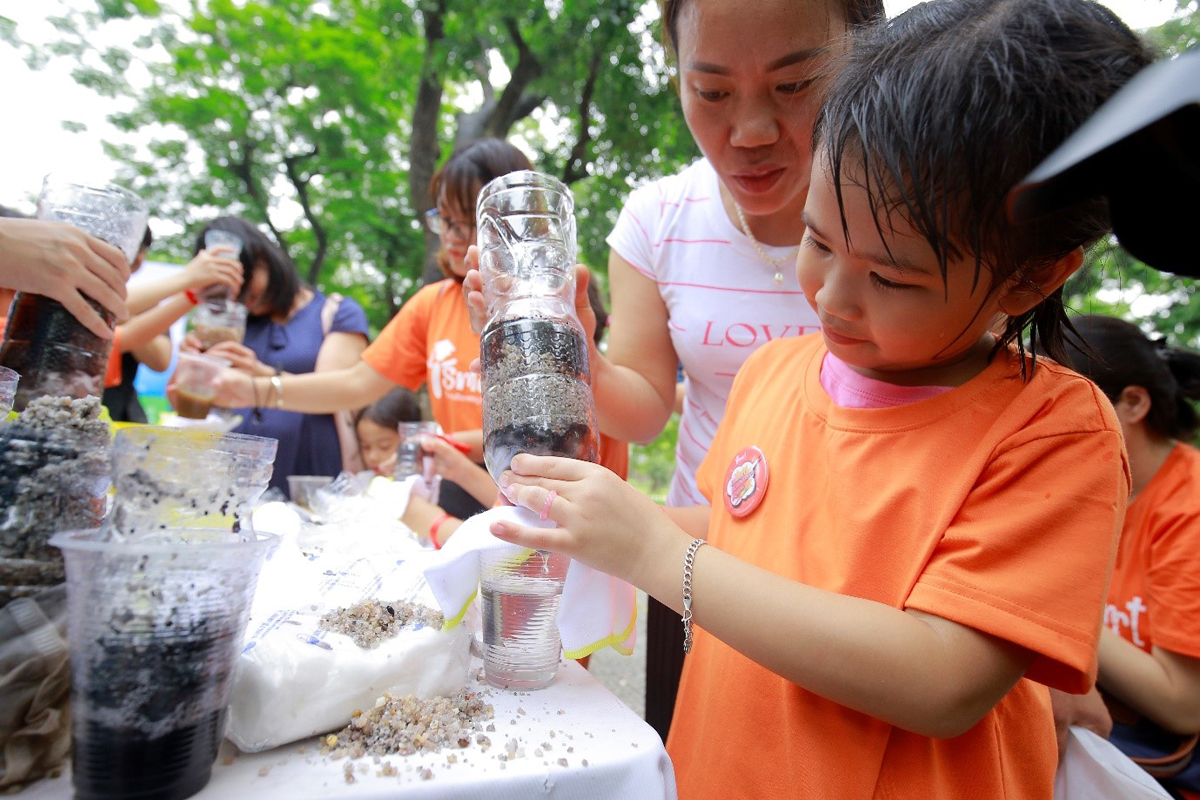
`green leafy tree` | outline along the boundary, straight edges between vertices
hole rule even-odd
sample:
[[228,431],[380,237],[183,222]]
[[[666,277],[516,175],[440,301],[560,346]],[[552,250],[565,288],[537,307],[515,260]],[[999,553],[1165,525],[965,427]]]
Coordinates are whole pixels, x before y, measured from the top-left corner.
[[[106,143],[106,149],[161,219],[177,221],[188,231],[220,212],[242,214],[270,228],[312,282],[350,293],[365,302],[374,324],[381,325],[420,282],[437,276],[434,238],[418,222],[435,200],[428,196],[429,179],[453,147],[481,137],[518,135],[532,148],[538,168],[562,177],[577,191],[582,260],[603,271],[607,249],[603,242],[625,195],[634,183],[675,170],[696,154],[653,40],[655,24],[637,0],[564,0],[556,4],[516,4],[500,0],[358,0],[242,2],[231,0],[98,0],[95,7],[52,20],[63,36],[45,48],[27,48],[27,60],[36,67],[58,57],[74,60],[76,81],[115,101],[133,101],[131,110],[111,114],[114,125],[128,133],[151,132],[148,144]],[[97,46],[116,37],[97,33],[137,30],[126,46]],[[189,234],[166,243],[181,258],[191,251]],[[0,24],[0,38],[16,43],[12,27]]]

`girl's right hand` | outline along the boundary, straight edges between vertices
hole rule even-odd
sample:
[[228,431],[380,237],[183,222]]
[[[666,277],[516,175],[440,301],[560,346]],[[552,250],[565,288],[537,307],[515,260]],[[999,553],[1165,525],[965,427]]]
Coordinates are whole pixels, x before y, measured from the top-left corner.
[[216,286],[228,288],[235,298],[240,291],[244,277],[242,264],[239,260],[229,257],[234,251],[228,246],[223,245],[210,249],[200,251],[184,268],[189,289],[197,291]]
[[432,459],[432,469],[433,473],[441,476],[445,479],[455,483],[462,483],[465,474],[470,470],[484,471],[473,462],[460,450],[440,437],[432,435],[421,436],[421,448],[424,454]]

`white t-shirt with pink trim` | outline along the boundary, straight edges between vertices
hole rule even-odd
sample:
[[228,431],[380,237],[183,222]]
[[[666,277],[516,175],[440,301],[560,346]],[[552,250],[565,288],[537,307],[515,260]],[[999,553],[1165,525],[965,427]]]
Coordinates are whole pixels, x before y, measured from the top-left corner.
[[607,242],[613,250],[641,274],[655,282],[668,311],[670,335],[686,375],[686,397],[679,429],[676,470],[666,502],[672,506],[707,505],[695,484],[695,473],[713,440],[737,370],[753,351],[772,339],[819,331],[819,321],[800,290],[794,267],[795,247],[762,247],[773,258],[786,258],[781,287],[774,282],[775,267],[760,257],[747,237],[730,221],[722,205],[717,174],[705,158],[677,173],[639,188],[630,195]]

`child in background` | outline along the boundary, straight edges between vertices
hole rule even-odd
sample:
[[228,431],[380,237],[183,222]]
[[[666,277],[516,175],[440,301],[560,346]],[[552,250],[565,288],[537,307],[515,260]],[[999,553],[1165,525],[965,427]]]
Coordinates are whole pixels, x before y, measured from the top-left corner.
[[[1114,405],[1126,445],[1132,476],[1132,495],[1123,528],[1100,641],[1098,686],[1112,714],[1111,742],[1139,762],[1165,758],[1185,747],[1194,747],[1200,727],[1200,562],[1200,451],[1185,442],[1193,438],[1200,423],[1191,401],[1200,399],[1200,355],[1151,340],[1134,324],[1110,317],[1088,315],[1072,320],[1083,346],[1070,348],[1067,364],[1095,382]],[[1200,760],[1194,756],[1160,781],[1184,798],[1200,798]]]
[[385,464],[394,465],[400,438],[397,428],[401,422],[416,422],[422,419],[421,409],[415,393],[408,389],[399,387],[389,392],[381,399],[362,409],[355,415],[354,424],[361,455],[366,468],[379,474],[391,474],[382,469]]
[[1091,383],[1060,366],[1025,353],[1024,336],[1059,354],[1064,320],[1061,286],[1109,224],[1103,202],[1089,202],[1036,225],[1015,228],[1005,218],[1005,194],[1150,60],[1143,45],[1110,11],[1086,0],[934,0],[862,33],[838,65],[814,130],[814,168],[804,210],[805,233],[797,263],[800,287],[822,322],[822,334],[772,341],[751,356],[736,378],[723,421],[696,477],[712,508],[662,509],[595,464],[519,454],[499,482],[510,501],[556,520],[552,530],[494,522],[492,533],[519,546],[557,551],[628,580],[696,622],[682,637],[687,660],[668,744],[681,797],[947,798],[1052,797],[1057,751],[1047,685],[1078,694],[1093,684],[1105,591],[1130,484],[1112,405]]

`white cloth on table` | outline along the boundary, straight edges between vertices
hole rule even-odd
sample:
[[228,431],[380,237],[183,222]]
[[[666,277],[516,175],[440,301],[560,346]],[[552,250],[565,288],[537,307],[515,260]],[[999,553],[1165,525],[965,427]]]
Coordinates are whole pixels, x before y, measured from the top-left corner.
[[1169,800],[1170,796],[1160,784],[1109,741],[1082,727],[1072,726],[1069,730],[1067,749],[1055,777],[1054,800],[1098,800],[1110,798],[1125,800]]
[[[568,568],[557,620],[564,653],[568,658],[579,659],[608,645],[625,655],[631,654],[636,634],[636,596],[633,587],[627,583],[572,560]],[[488,529],[493,522],[505,520],[532,527],[554,527],[553,521],[543,521],[527,509],[501,506],[466,519],[439,552],[431,556],[425,571],[426,580],[447,621],[447,627],[453,627],[463,616],[478,592],[480,567],[478,554],[483,551],[509,549],[517,556],[524,550],[494,537]]]

